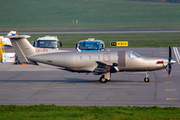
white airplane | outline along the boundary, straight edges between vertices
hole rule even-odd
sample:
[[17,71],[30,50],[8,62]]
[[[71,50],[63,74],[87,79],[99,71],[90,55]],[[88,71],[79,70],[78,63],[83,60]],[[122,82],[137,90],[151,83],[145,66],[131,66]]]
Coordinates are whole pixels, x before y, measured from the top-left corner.
[[10,39],[6,37],[8,36],[16,35],[16,31],[10,31],[5,38],[4,36],[0,36],[0,38],[1,38],[3,43],[4,43],[8,46],[12,46]]
[[131,50],[109,51],[104,51],[82,52],[63,52],[59,50],[59,52],[54,52],[41,54],[37,54],[34,47],[26,40],[31,36],[25,35],[20,35],[18,36],[7,36],[9,37],[11,41],[16,54],[21,63],[30,63],[41,66],[50,67],[56,67],[57,69],[68,70],[66,71],[77,72],[92,73],[95,75],[102,75],[99,80],[101,83],[105,83],[110,80],[111,73],[122,72],[127,71],[132,72],[145,71],[146,75],[144,79],[145,82],[149,82],[149,76],[148,71],[151,71],[163,69],[168,67],[168,75],[170,75],[171,69],[171,64],[175,63],[177,61],[172,60],[171,55],[171,49],[169,46],[169,57],[168,59],[162,58],[150,57],[142,56],[139,54]]

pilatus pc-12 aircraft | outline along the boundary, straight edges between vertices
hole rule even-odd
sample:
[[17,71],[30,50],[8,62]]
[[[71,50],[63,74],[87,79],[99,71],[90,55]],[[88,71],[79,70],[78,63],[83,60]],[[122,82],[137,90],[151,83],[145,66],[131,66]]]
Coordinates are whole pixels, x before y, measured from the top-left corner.
[[40,66],[51,67],[56,67],[56,68],[65,70],[73,72],[77,72],[92,73],[95,75],[102,75],[99,80],[101,83],[105,83],[110,80],[111,73],[122,72],[127,71],[132,72],[145,71],[146,75],[144,79],[145,82],[149,82],[148,71],[150,71],[159,70],[164,68],[168,71],[168,75],[170,75],[171,69],[171,64],[175,63],[177,61],[172,60],[171,53],[171,49],[169,46],[169,58],[167,59],[162,58],[148,57],[142,56],[135,52],[130,50],[110,51],[105,51],[83,52],[71,52],[63,52],[60,50],[56,52],[53,52],[49,53],[46,51],[44,51],[48,53],[38,54],[36,53],[35,48],[26,40],[31,36],[25,35],[20,35],[16,36],[8,36],[10,39],[12,43],[14,49],[21,63],[30,63],[35,64]]

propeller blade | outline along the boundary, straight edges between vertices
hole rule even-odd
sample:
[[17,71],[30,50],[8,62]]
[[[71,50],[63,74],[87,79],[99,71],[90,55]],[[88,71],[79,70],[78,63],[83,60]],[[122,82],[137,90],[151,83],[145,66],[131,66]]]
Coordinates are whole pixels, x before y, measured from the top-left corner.
[[171,70],[171,64],[169,64],[168,75],[169,76],[170,76]]
[[169,45],[169,58],[168,59],[170,64],[171,58],[172,60],[171,51],[171,47]]
[[164,74],[167,70],[167,67],[165,67]]

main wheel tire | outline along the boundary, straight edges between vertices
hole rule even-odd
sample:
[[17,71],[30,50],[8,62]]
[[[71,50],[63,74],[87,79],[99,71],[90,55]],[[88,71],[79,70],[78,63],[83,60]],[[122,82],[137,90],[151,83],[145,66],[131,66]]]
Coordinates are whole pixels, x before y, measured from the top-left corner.
[[144,80],[144,82],[149,82],[149,78],[147,77],[145,77]]
[[107,78],[107,82],[110,82],[110,78],[109,81]]
[[102,75],[99,81],[102,83],[106,83],[107,81],[108,80],[104,78],[104,75]]

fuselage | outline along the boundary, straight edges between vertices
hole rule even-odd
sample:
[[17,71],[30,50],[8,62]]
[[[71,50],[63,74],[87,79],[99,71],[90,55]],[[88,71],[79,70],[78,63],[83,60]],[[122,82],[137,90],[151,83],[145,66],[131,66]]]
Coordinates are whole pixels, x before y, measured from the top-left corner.
[[[77,72],[92,72],[97,66],[96,60],[102,62],[106,64],[112,63],[116,63],[119,65],[117,66],[120,72],[123,71],[149,71],[158,70],[166,67],[168,63],[168,59],[151,57],[147,57],[138,55],[133,51],[129,50],[122,51],[102,51],[82,52],[65,52],[67,53],[62,52],[50,53],[37,55],[27,56],[28,60],[38,63],[41,63],[56,66],[72,71]],[[162,63],[160,62],[157,61],[162,61]]]

